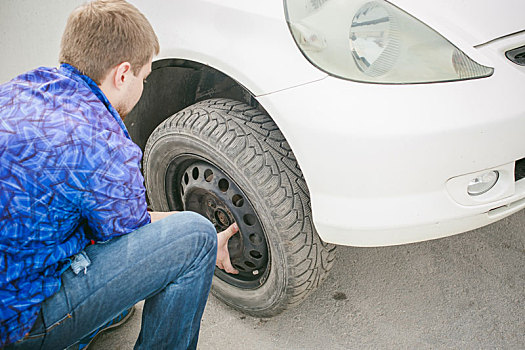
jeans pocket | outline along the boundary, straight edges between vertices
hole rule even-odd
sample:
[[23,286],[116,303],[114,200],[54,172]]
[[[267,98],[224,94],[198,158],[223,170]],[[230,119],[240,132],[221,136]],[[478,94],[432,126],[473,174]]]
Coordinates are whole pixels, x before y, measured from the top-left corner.
[[12,344],[8,345],[3,349],[7,350],[15,350],[36,349],[40,349],[46,334],[45,325],[44,327],[42,311],[40,311],[37,316],[36,320],[28,334],[23,337],[23,338]]
[[44,337],[46,333],[45,326],[43,322],[43,319],[42,310],[40,310],[36,320],[32,327],[30,331],[24,338],[19,341],[21,342],[27,340],[42,338]]
[[7,346],[4,350],[13,350],[40,349],[50,332],[68,319],[72,317],[70,313],[67,314],[63,317],[52,324],[48,327],[44,324],[43,319],[44,319],[43,314],[41,309],[36,321],[28,335],[23,338],[15,343]]
[[46,336],[48,334],[68,320],[72,318],[72,313],[68,297],[66,292],[64,286],[61,287],[57,293],[48,299],[46,299],[42,305],[41,313],[43,318],[45,332]]

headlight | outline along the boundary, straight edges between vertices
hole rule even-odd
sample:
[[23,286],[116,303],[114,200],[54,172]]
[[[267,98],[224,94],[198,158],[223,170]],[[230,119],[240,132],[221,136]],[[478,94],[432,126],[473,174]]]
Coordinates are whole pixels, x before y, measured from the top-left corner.
[[483,66],[475,62],[439,34],[418,20],[385,1],[346,0],[284,0],[286,15],[293,37],[303,53],[314,65],[332,75],[351,80],[379,83],[417,83],[462,80],[490,76],[493,72],[492,68]]

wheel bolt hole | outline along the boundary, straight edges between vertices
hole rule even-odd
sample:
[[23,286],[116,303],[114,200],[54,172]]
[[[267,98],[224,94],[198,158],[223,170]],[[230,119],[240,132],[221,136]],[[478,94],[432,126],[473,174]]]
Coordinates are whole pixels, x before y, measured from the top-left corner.
[[197,180],[199,176],[199,169],[196,167],[194,167],[192,171],[192,176],[194,180]]
[[249,261],[245,261],[245,265],[252,269],[256,267],[255,264]]
[[251,226],[255,225],[256,221],[256,219],[254,215],[251,214],[247,214],[243,216],[243,220],[246,225]]
[[249,239],[251,243],[257,245],[261,243],[262,241],[261,237],[257,234],[254,233],[249,235]]
[[243,197],[237,194],[233,196],[232,199],[233,204],[237,207],[242,207],[243,203],[244,205],[244,201]]
[[189,183],[189,177],[187,173],[185,173],[184,176],[184,181],[186,185]]
[[261,253],[255,250],[251,250],[250,253],[251,256],[256,259],[260,259],[262,257]]
[[227,191],[229,187],[229,183],[228,180],[224,179],[220,179],[218,184],[219,188],[222,192],[226,192]]
[[212,170],[208,169],[206,169],[204,173],[204,175],[205,181],[210,182],[211,182],[213,178],[213,174]]

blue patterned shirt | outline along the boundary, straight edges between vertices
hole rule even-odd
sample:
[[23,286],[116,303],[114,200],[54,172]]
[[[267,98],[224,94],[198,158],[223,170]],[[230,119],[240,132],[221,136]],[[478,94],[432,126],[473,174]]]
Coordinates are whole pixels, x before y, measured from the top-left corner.
[[140,148],[132,142],[119,115],[96,84],[73,67],[65,64],[58,68],[40,68],[19,76],[11,81],[0,86],[0,348],[21,338],[30,330],[39,312],[41,303],[59,290],[61,274],[68,258],[80,252],[91,240],[104,241],[130,232],[150,222],[146,207],[145,191],[140,166],[142,155]]

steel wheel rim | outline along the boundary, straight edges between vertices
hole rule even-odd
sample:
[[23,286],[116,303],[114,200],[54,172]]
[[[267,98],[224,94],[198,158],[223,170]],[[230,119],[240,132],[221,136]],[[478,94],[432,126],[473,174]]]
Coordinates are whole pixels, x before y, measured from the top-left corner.
[[[227,283],[243,289],[256,289],[264,283],[268,276],[270,268],[270,253],[266,236],[258,215],[247,196],[230,176],[210,162],[193,158],[180,162],[172,162],[167,174],[167,181],[175,185],[171,190],[171,195],[179,198],[184,210],[194,211],[208,218],[219,232],[227,228],[233,221],[237,222],[240,231],[231,238],[228,244],[232,265],[240,272],[236,275],[227,273],[219,268],[215,267],[215,276]],[[178,172],[175,168],[181,169]]]

